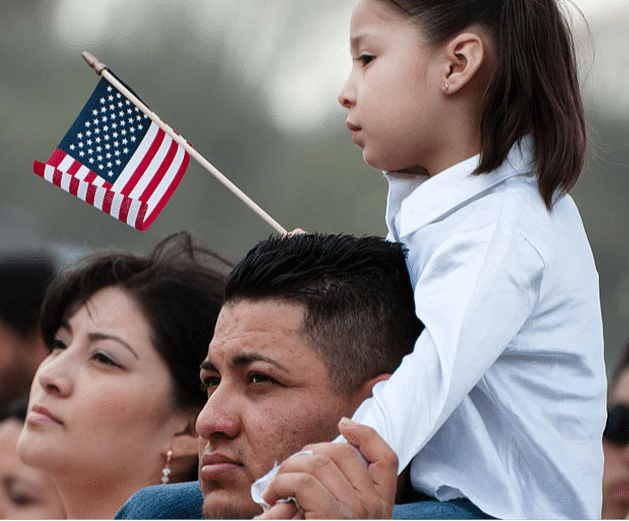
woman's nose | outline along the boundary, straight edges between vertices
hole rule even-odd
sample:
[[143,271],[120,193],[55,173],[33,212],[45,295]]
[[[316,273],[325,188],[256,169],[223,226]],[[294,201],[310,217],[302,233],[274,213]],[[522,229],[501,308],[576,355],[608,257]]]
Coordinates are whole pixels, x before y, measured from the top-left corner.
[[37,371],[36,379],[44,390],[49,394],[61,397],[65,397],[70,395],[72,391],[72,378],[61,353],[54,358],[50,356],[42,362]]

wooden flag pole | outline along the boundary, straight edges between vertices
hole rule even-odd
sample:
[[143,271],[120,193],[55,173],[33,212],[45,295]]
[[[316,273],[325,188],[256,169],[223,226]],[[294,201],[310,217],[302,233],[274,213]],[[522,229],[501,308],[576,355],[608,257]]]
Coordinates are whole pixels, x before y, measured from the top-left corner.
[[279,233],[286,234],[287,230],[276,221],[261,208],[241,190],[198,152],[180,135],[176,132],[153,112],[112,74],[107,70],[107,66],[97,60],[94,56],[87,52],[83,52],[82,55],[85,60],[95,71],[99,75],[104,77],[131,101],[137,107],[179,144],[207,170],[225,186],[231,191],[273,228]]

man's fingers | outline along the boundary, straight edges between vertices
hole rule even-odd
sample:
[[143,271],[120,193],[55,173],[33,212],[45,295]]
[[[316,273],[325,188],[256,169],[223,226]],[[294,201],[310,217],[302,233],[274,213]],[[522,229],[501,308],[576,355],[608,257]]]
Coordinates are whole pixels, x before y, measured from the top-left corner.
[[346,505],[341,502],[331,493],[329,489],[310,474],[306,473],[291,472],[282,474],[277,474],[263,495],[265,500],[271,504],[279,498],[294,497],[305,514],[305,519],[321,519],[325,518],[342,519],[350,517],[369,518],[365,506],[355,499],[352,501],[345,499],[352,504]]
[[304,517],[302,512],[297,509],[294,502],[290,501],[291,502],[278,502],[261,515],[254,517],[254,519],[303,519]]
[[361,425],[344,417],[339,423],[339,431],[348,442],[356,447],[369,463],[368,471],[380,497],[391,504],[391,509],[394,502],[397,484],[398,459],[396,455],[384,440],[370,427]]

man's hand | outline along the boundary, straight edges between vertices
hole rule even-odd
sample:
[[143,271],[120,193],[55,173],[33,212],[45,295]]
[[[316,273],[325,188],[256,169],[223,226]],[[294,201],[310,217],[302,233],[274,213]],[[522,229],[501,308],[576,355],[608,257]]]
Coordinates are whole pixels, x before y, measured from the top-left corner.
[[[324,443],[309,445],[302,450],[312,451],[312,455],[301,455],[290,458],[281,464],[276,475],[263,495],[266,502],[273,506],[256,519],[333,519],[353,518],[364,519],[391,518],[396,493],[398,460],[396,455],[378,434],[372,429],[345,418],[339,422],[339,431],[349,443]],[[294,502],[278,502],[279,499],[291,497],[296,500],[301,510],[297,509]],[[361,454],[368,461],[367,466]]]

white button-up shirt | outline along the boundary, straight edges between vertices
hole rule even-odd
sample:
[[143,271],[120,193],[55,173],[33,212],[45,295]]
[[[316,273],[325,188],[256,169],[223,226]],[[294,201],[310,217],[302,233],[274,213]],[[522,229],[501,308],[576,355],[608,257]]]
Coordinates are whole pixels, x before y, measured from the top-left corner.
[[603,459],[601,439],[606,413],[606,385],[598,278],[591,252],[576,205],[567,194],[558,199],[549,213],[539,195],[532,157],[532,141],[528,137],[513,148],[504,164],[491,174],[471,175],[479,160],[478,155],[432,177],[387,175],[389,186],[386,215],[390,239],[402,242],[409,249],[408,264],[414,290],[417,315],[426,326],[415,346],[389,380],[375,385],[374,397],[364,402],[353,418],[376,429],[397,453],[402,470],[412,459],[411,476],[414,487],[443,501],[465,496],[485,512],[498,518],[600,518]]

